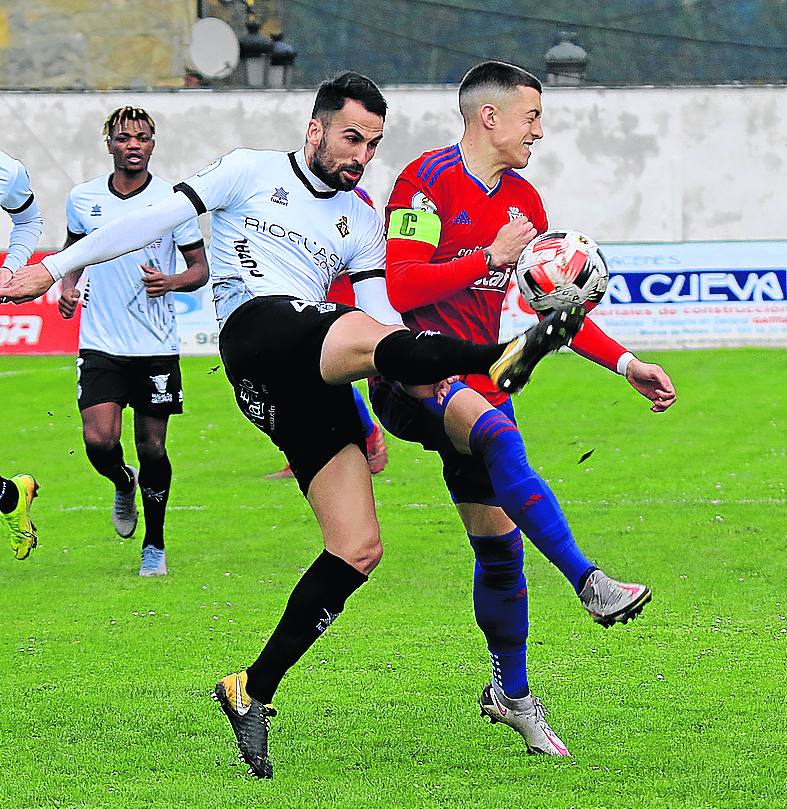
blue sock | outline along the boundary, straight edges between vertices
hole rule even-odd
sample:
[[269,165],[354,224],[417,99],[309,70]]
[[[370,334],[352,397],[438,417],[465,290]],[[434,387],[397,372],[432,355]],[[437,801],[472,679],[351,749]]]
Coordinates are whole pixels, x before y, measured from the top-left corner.
[[524,555],[521,533],[518,528],[505,535],[488,537],[468,535],[476,557],[473,595],[476,620],[486,638],[491,659],[494,681],[506,696],[515,699],[525,697],[529,692],[526,663],[526,643],[528,632],[528,607],[526,582],[523,569]]
[[566,519],[554,494],[528,462],[522,437],[513,421],[504,413],[496,408],[481,415],[472,428],[469,443],[473,454],[482,459],[486,467],[500,506],[542,554],[560,570],[577,592],[594,567],[577,546]]
[[374,424],[371,416],[365,402],[364,398],[355,386],[352,387],[357,410],[363,424],[364,436],[368,438],[372,433],[374,429]]

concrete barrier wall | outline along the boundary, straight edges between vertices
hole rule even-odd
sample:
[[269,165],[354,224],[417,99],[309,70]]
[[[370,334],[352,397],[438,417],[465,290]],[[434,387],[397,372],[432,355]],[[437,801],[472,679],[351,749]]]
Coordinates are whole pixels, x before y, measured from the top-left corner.
[[[552,225],[578,227],[604,242],[668,242],[786,238],[787,232],[787,87],[737,87],[596,89],[548,88],[543,95],[545,139],[537,145],[526,175],[542,192]],[[314,94],[310,91],[216,92],[194,90],[157,93],[2,93],[0,99],[3,128],[0,147],[27,165],[46,220],[41,248],[58,248],[65,235],[64,202],[72,185],[109,171],[111,166],[100,132],[104,119],[114,107],[128,103],[146,107],[158,122],[157,146],[152,165],[154,172],[173,180],[182,179],[220,155],[240,145],[287,150],[301,145]],[[456,87],[386,89],[390,107],[384,142],[363,183],[381,208],[399,170],[422,151],[456,141],[461,134],[461,120],[456,109]],[[8,239],[8,217],[0,217],[0,245]]]

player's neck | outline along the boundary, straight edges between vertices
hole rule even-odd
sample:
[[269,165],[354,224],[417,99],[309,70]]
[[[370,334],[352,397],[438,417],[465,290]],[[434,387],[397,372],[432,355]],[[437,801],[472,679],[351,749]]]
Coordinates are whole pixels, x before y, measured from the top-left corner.
[[474,138],[470,133],[465,133],[459,145],[467,168],[471,173],[485,184],[489,189],[494,188],[501,176],[508,166],[501,162],[499,155],[496,149],[482,140]]
[[148,180],[150,172],[146,169],[140,172],[124,172],[123,170],[115,169],[112,174],[110,181],[113,189],[119,194],[123,196],[127,196],[143,187]]

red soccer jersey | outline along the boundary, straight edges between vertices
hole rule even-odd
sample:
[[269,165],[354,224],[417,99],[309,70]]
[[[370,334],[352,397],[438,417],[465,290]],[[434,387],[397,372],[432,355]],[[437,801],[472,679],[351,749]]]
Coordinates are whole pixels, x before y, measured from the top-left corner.
[[[548,229],[547,218],[541,198],[533,186],[513,170],[506,170],[492,190],[467,169],[460,148],[457,144],[443,149],[426,152],[406,167],[397,179],[386,210],[388,238],[386,276],[390,300],[409,328],[416,331],[431,330],[484,344],[498,342],[502,307],[514,265],[488,270],[481,250],[492,243],[501,227],[518,217],[527,216],[540,234]],[[605,335],[596,325],[588,321],[574,341],[573,348],[612,369],[625,349]],[[495,405],[506,399],[486,375],[471,375],[463,380]]]

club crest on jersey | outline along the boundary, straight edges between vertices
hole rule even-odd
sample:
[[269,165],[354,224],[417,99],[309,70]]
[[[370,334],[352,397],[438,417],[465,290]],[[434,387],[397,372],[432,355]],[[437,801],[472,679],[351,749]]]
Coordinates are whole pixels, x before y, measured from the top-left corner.
[[288,205],[288,196],[289,192],[282,188],[277,187],[271,197],[271,201],[284,206]]
[[423,193],[418,191],[412,198],[411,203],[411,209],[437,214],[437,207],[434,202]]
[[509,221],[512,222],[519,218],[524,217],[524,213],[516,206],[510,206],[508,209]]
[[90,216],[92,217],[96,217],[101,216],[102,212],[102,210],[101,205],[97,204],[91,208]]
[[347,216],[342,216],[336,224],[336,227],[340,234],[343,239],[350,234],[349,226]]

